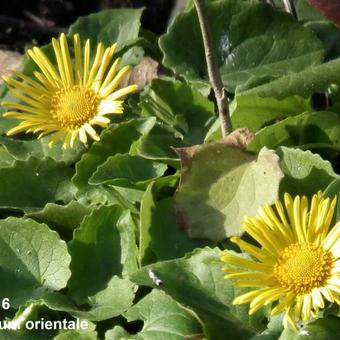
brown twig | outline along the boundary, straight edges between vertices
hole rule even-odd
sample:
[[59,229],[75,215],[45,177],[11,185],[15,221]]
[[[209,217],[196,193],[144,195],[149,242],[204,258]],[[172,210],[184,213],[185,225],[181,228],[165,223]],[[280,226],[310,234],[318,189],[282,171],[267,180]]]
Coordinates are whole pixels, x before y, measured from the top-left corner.
[[297,21],[298,17],[297,19],[297,13],[295,7],[295,6],[292,0],[283,0],[283,2],[286,12],[290,13]]
[[46,27],[54,27],[54,23],[53,21],[42,18],[27,10],[23,10],[23,13],[29,20],[38,25],[43,29]]
[[273,0],[266,0],[265,2],[273,7],[275,7],[275,4]]
[[223,85],[222,79],[219,70],[217,61],[216,56],[213,49],[211,35],[205,11],[205,7],[204,0],[194,0],[195,5],[198,17],[203,40],[209,80],[211,84],[215,95],[218,111],[221,126],[222,136],[224,137],[232,131],[232,127],[230,117],[228,98],[227,97]]
[[274,1],[272,0],[259,0],[260,3],[265,3],[270,5],[274,7],[275,7]]
[[18,29],[32,33],[34,33],[40,35],[48,35],[53,34],[57,35],[63,32],[66,32],[66,29],[58,27],[53,27],[45,26],[42,30],[42,26],[36,23],[26,21],[15,18],[2,15],[0,15],[0,27],[7,28]]

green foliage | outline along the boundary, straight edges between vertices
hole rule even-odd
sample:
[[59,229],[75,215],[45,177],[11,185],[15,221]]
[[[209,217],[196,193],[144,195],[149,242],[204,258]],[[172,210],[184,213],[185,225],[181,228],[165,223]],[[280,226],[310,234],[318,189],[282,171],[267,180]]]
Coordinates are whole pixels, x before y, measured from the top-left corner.
[[[41,208],[48,202],[54,202],[58,199],[58,195],[63,188],[63,183],[68,182],[72,171],[62,162],[57,162],[49,158],[39,159],[32,157],[25,161],[15,161],[11,167],[5,167],[0,170],[0,181],[1,185],[0,198],[0,207],[5,208],[12,208],[21,209],[25,211],[30,211],[34,209]],[[18,188],[20,188],[20,193],[18,196]]]
[[317,92],[325,92],[331,83],[339,84],[340,80],[340,60],[339,58],[320,65],[313,65],[299,72],[286,75],[265,84],[257,86],[241,93],[245,95],[256,95],[262,97],[274,97],[278,99],[283,99],[289,96],[298,95],[306,98]]
[[46,223],[52,229],[62,234],[67,232],[67,235],[72,235],[72,231],[78,227],[85,216],[91,212],[91,208],[83,205],[77,201],[72,200],[66,205],[60,205],[53,203],[47,203],[43,209],[38,211],[32,212],[25,215],[35,220],[40,223]]
[[156,339],[165,338],[177,339],[179,340],[188,337],[197,336],[202,333],[201,325],[197,317],[192,312],[180,305],[174,300],[163,292],[162,290],[154,290],[135,305],[128,310],[124,315],[129,322],[142,319],[144,323],[143,329],[138,333],[137,338],[140,339]]
[[[236,288],[230,280],[224,279],[221,249],[236,250],[228,237],[243,234],[242,222],[245,216],[256,216],[260,206],[272,203],[284,194],[312,196],[321,189],[323,197],[340,198],[340,64],[338,43],[339,30],[308,5],[308,0],[296,0],[299,22],[279,9],[280,1],[275,1],[277,8],[250,0],[205,0],[213,38],[213,48],[227,93],[234,132],[222,140],[216,107],[207,75],[202,39],[193,1],[189,1],[183,12],[175,17],[165,34],[159,38],[141,28],[142,9],[112,9],[80,18],[69,28],[69,40],[74,33],[80,33],[82,40],[91,39],[91,59],[100,41],[107,47],[117,42],[116,56],[122,58],[122,64],[137,64],[145,54],[158,60],[162,77],[153,80],[125,102],[125,115],[112,117],[112,124],[101,132],[100,140],[85,147],[79,143],[72,149],[64,150],[61,143],[49,149],[48,144],[53,135],[36,140],[32,135],[19,135],[9,139],[5,133],[19,122],[2,117],[5,108],[0,108],[0,319],[45,320],[87,320],[88,330],[1,330],[0,339],[46,340],[143,339],[281,340],[309,338],[324,340],[337,338],[340,323],[337,302],[327,306],[318,319],[302,325],[299,331],[282,327],[282,315],[270,316],[270,304],[249,317],[247,305],[233,305],[234,298],[247,292],[249,288]],[[29,76],[37,69],[32,61],[26,61],[23,72]],[[2,86],[0,96],[5,100],[14,100],[9,91]],[[331,227],[340,220],[340,206],[338,202]],[[149,70],[139,69],[136,80],[147,78]],[[10,310],[1,309],[4,297],[10,298]],[[51,44],[42,48],[51,57]]]
[[150,263],[155,256],[160,261],[176,258],[180,257],[196,248],[204,246],[210,243],[206,240],[191,239],[177,224],[176,218],[175,203],[173,198],[167,198],[155,203],[153,192],[153,184],[147,188],[141,204],[140,227],[140,261],[142,265]]
[[78,161],[81,155],[85,150],[85,149],[81,142],[77,141],[73,149],[66,149],[66,150],[62,148],[62,143],[59,143],[51,148],[48,145],[52,137],[47,136],[38,140],[32,140],[28,141],[15,139],[5,138],[0,136],[0,142],[4,147],[15,159],[20,160],[26,160],[30,157],[35,156],[33,157],[40,158],[49,157],[57,161],[62,161],[68,164],[72,164],[77,161]]
[[[169,295],[177,301],[193,309],[205,325],[205,332],[214,332],[213,339],[223,339],[226,333],[232,338],[239,337],[242,339],[248,339],[253,332],[258,331],[263,328],[262,322],[266,316],[260,313],[254,317],[250,317],[247,313],[245,306],[241,307],[234,307],[231,303],[235,295],[241,293],[242,289],[236,292],[230,281],[223,280],[223,273],[221,269],[222,265],[219,258],[223,253],[217,249],[203,248],[192,253],[183,258],[160,262],[148,266],[133,275],[132,279],[138,284],[153,286],[154,284],[150,277],[150,271],[164,282],[162,289]],[[214,329],[217,324],[219,328]]]
[[246,127],[252,131],[256,132],[265,126],[278,120],[281,120],[287,117],[300,114],[306,111],[310,111],[311,109],[309,101],[300,97],[296,96],[289,97],[282,100],[278,100],[274,98],[264,98],[256,96],[236,96],[231,105],[232,114],[231,118],[234,129],[239,128]]
[[123,276],[137,269],[136,260],[136,252],[133,223],[128,215],[118,206],[109,206],[100,208],[84,219],[79,228],[75,231],[74,238],[69,244],[69,248],[72,259],[71,264],[72,275],[68,284],[70,295],[75,298],[78,302],[85,301],[88,296],[92,296],[104,289],[113,275]]
[[125,187],[135,186],[139,186],[143,187],[151,181],[162,176],[167,168],[165,164],[154,162],[137,155],[133,156],[128,154],[123,155],[121,154],[117,154],[108,158],[103,164],[98,167],[96,171],[89,180],[89,183],[94,185],[103,184],[108,184]]
[[117,153],[123,153],[128,152],[132,143],[140,138],[144,134],[150,131],[155,123],[155,118],[148,118],[150,119],[132,120],[112,127],[102,133],[100,142],[94,143],[88,151],[76,165],[76,173],[73,179],[73,183],[80,189],[87,186],[88,180],[96,170],[98,166],[105,162],[108,157],[116,154]]
[[122,279],[117,276],[113,276],[109,282],[106,288],[92,296],[88,298],[91,308],[89,312],[94,316],[89,319],[95,321],[107,320],[113,317],[118,316],[128,309],[132,305],[135,295],[136,286],[132,282],[127,279]]
[[69,267],[70,259],[65,242],[61,240],[57,234],[49,229],[47,225],[41,224],[29,219],[23,219],[10,217],[5,220],[0,220],[0,237],[1,241],[0,272],[1,285],[0,290],[0,296],[9,298],[12,307],[17,308],[28,300],[41,297],[46,291],[57,291],[65,287],[71,274]]
[[214,105],[197,91],[184,83],[178,81],[157,79],[152,82],[150,87],[141,95],[141,100],[139,105],[142,110],[142,115],[147,116],[153,116],[157,117],[159,121],[170,126],[173,130],[176,136],[180,137],[187,145],[199,144],[203,142],[205,134],[211,125],[214,114]]
[[54,331],[33,331],[23,330],[19,331],[7,330],[2,330],[1,333],[2,338],[6,340],[44,340],[53,337],[55,333]]
[[14,163],[15,159],[1,144],[0,149],[0,168],[7,167],[9,167]]
[[150,159],[156,161],[163,162],[177,168],[179,167],[179,160],[173,148],[181,147],[185,146],[181,141],[172,134],[163,129],[157,127],[148,134],[140,138],[140,140],[135,144],[136,149],[135,152],[145,158]]
[[92,331],[86,332],[70,331],[66,331],[58,335],[53,339],[58,340],[94,340],[98,339],[97,336],[96,332]]
[[312,323],[306,325],[298,332],[292,329],[285,329],[280,337],[280,340],[301,340],[306,338],[306,336],[316,340],[331,340],[335,338],[333,337],[338,335],[340,331],[340,326],[338,318],[332,317],[323,319],[319,319]]
[[337,196],[337,209],[336,209],[334,221],[336,222],[340,221],[340,203],[339,205],[340,199],[340,179],[338,175],[337,178],[332,181],[327,187],[324,192],[324,195],[332,199],[335,197],[333,196]]
[[[207,2],[206,7],[207,16],[211,27],[215,51],[225,87],[232,92],[240,92],[260,84],[266,83],[279,77],[300,71],[310,66],[319,64],[323,54],[322,45],[312,32],[293,22],[292,18],[281,12],[275,11],[269,6],[254,4],[244,1],[223,0]],[[206,69],[202,41],[195,9],[191,8],[177,17],[170,26],[167,33],[160,40],[160,46],[164,54],[163,64],[191,81],[206,81]],[[304,41],[304,44],[295,44],[295,41]]]
[[311,148],[316,148],[321,144],[322,147],[326,147],[339,146],[340,136],[340,116],[339,114],[327,111],[314,113],[306,112],[293,117],[289,117],[258,131],[253,141],[248,146],[248,150],[257,152],[264,146],[274,149],[280,146],[297,146]]
[[320,190],[322,191],[326,189],[329,184],[340,176],[335,174],[330,163],[322,159],[319,155],[311,153],[310,151],[305,151],[283,147],[278,150],[278,154],[280,158],[280,166],[285,175],[281,183],[280,188],[281,193],[287,192],[293,195],[304,195],[311,196]]

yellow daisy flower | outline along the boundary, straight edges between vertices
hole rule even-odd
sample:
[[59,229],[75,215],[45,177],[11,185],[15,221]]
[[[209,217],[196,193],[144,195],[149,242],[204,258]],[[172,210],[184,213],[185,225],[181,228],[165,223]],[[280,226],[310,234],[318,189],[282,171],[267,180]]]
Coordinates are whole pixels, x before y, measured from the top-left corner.
[[277,303],[271,310],[271,315],[276,315],[284,313],[284,327],[289,323],[294,326],[298,320],[307,321],[317,316],[318,312],[325,307],[325,302],[340,304],[340,221],[329,231],[336,205],[336,197],[332,200],[321,198],[321,193],[314,194],[309,208],[307,198],[297,196],[293,199],[287,192],[284,196],[284,206],[279,200],[275,202],[275,208],[267,205],[259,209],[259,217],[246,218],[244,222],[244,230],[259,243],[259,247],[247,242],[238,237],[234,237],[230,240],[237,244],[242,250],[250,255],[253,259],[227,252],[220,259],[228,265],[223,268],[227,273],[225,278],[234,280],[235,286],[252,288],[251,291],[235,298],[233,304],[239,304],[250,303],[249,314],[253,314],[261,308],[271,303]]
[[121,97],[136,91],[137,86],[133,85],[118,89],[117,88],[130,69],[128,65],[118,71],[119,59],[112,61],[116,45],[105,49],[102,43],[98,44],[92,65],[90,65],[90,40],[86,41],[83,51],[79,34],[73,35],[74,63],[72,63],[66,36],[62,34],[59,39],[52,39],[52,43],[56,62],[55,67],[40,48],[34,47],[27,52],[41,70],[34,72],[35,80],[21,73],[16,73],[20,81],[6,77],[3,77],[13,96],[18,99],[21,103],[9,102],[2,102],[3,106],[13,111],[5,112],[5,117],[21,120],[20,124],[7,132],[8,136],[23,132],[39,133],[38,138],[51,133],[55,134],[49,145],[51,146],[60,140],[64,141],[63,148],[72,147],[77,137],[86,144],[89,136],[96,141],[100,139],[93,126],[107,127],[110,121],[105,115],[112,114],[122,114],[123,110]]

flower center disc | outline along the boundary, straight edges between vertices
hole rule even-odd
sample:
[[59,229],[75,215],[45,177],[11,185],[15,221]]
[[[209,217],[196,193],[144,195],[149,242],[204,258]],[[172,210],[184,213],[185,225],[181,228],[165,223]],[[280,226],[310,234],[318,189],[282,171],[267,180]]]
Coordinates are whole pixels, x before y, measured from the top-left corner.
[[282,255],[278,260],[274,268],[274,273],[280,284],[286,289],[291,292],[304,294],[310,292],[314,288],[323,286],[326,281],[330,276],[333,265],[334,259],[331,253],[312,244],[302,244],[296,243],[285,248]]
[[79,128],[94,117],[97,112],[99,102],[99,98],[92,90],[77,86],[73,86],[72,88],[59,90],[53,95],[51,102],[51,114],[60,124],[62,128],[74,129]]

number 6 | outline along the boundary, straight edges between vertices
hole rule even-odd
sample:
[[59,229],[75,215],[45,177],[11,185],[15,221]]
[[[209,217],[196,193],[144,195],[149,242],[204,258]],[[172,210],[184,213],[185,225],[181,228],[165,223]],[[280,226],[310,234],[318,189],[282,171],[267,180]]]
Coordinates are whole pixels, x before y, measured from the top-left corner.
[[7,310],[10,308],[9,298],[4,298],[2,301],[2,309]]

